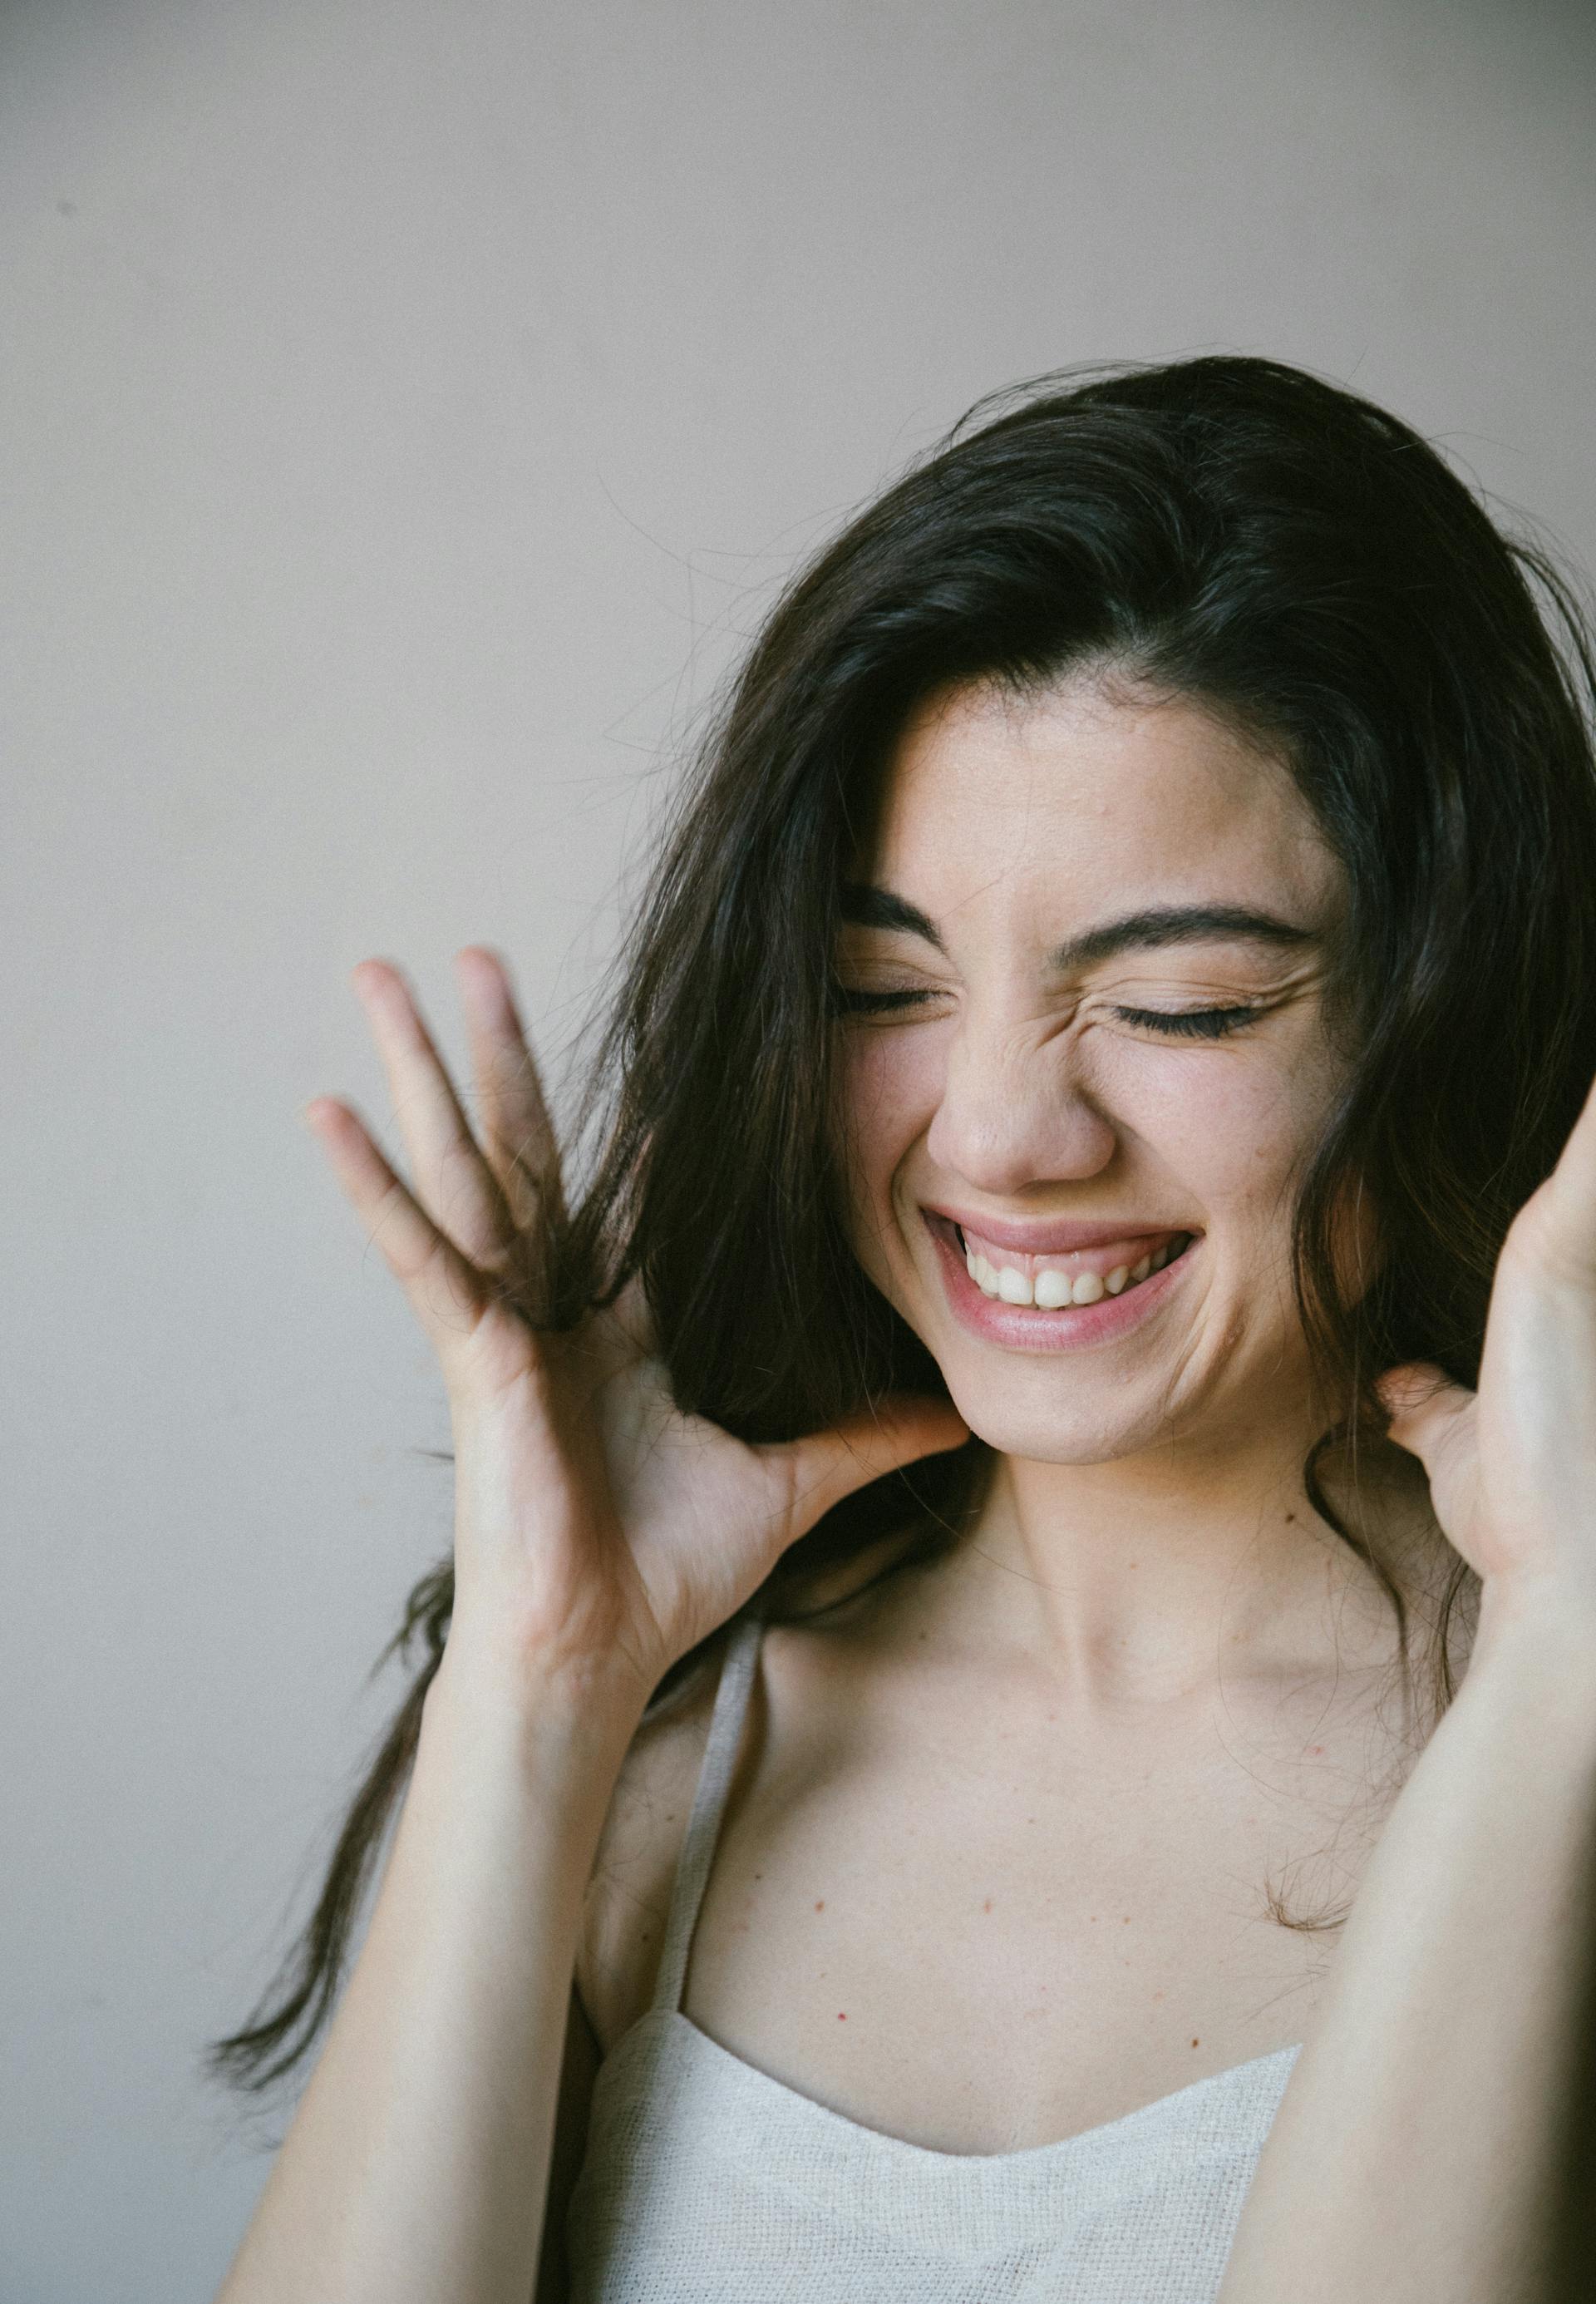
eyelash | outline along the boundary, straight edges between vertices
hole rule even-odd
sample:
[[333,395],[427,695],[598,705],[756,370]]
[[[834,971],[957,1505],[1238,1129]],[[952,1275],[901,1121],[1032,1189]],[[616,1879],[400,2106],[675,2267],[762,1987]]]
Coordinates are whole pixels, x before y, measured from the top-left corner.
[[1123,1020],[1134,1021],[1178,1037],[1219,1038],[1237,1030],[1258,1012],[1250,1005],[1183,1012],[1146,1012],[1119,1007],[1113,1012]]
[[[1182,1012],[1154,1012],[1117,1006],[1112,1012],[1120,1019],[1176,1038],[1218,1039],[1235,1031],[1259,1012],[1254,1007],[1246,1005]],[[910,989],[876,992],[840,987],[837,994],[838,1004],[843,1015],[877,1014],[909,1009],[932,996],[928,992]]]

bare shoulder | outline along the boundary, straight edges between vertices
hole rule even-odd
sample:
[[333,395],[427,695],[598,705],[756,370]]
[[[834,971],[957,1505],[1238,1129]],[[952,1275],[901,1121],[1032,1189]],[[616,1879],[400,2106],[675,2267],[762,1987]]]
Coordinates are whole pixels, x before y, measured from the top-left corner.
[[610,1803],[585,1902],[576,1973],[578,1994],[603,2054],[646,2011],[656,1977],[674,1876],[707,1739],[718,1679],[718,1656],[714,1655],[701,1673],[672,1703],[641,1725],[626,1756]]
[[[575,1978],[578,1999],[603,2055],[646,2012],[654,1989],[674,1878],[704,1757],[719,1682],[723,1643],[715,1644],[698,1675],[668,1706],[645,1722],[629,1749],[614,1789],[587,1887]],[[798,1633],[772,1627],[762,1641],[758,1728],[751,1750],[767,1760],[772,1741],[781,1744],[789,1767],[814,1758],[814,1724],[829,1717],[827,1667],[848,1666],[860,1626],[882,1607],[882,1589],[872,1585],[866,1598],[851,1601],[848,1596],[895,1546],[889,1541],[811,1583],[806,1596],[822,1619]],[[804,1735],[773,1735],[773,1726],[797,1719],[806,1724]]]

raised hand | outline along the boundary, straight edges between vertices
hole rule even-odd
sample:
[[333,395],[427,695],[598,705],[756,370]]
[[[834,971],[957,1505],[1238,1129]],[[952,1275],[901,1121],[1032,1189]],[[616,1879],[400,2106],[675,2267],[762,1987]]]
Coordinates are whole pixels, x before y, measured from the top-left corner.
[[1507,1233],[1494,1277],[1477,1393],[1452,1384],[1433,1366],[1414,1363],[1386,1372],[1377,1387],[1393,1418],[1391,1437],[1423,1461],[1438,1520],[1448,1538],[1484,1580],[1488,1608],[1536,1600],[1583,1622],[1596,1639],[1596,1090],[1594,1087],[1553,1173],[1520,1210]]
[[540,1327],[563,1219],[557,1143],[502,966],[489,951],[469,947],[455,961],[476,1081],[476,1134],[401,974],[385,961],[363,961],[353,976],[387,1079],[411,1181],[401,1181],[356,1112],[332,1097],[315,1100],[306,1114],[353,1207],[383,1252],[439,1360],[451,1412],[456,1455],[455,1599],[448,1656],[482,1673],[553,1676],[577,1690],[620,1686],[639,1705],[670,1664],[729,1617],[759,1585],[781,1553],[846,1493],[917,1456],[960,1444],[967,1428],[947,1403],[897,1400],[832,1430],[784,1445],[747,1447],[706,1419],[679,1415],[651,1347],[646,1309],[637,1290],[570,1332]]

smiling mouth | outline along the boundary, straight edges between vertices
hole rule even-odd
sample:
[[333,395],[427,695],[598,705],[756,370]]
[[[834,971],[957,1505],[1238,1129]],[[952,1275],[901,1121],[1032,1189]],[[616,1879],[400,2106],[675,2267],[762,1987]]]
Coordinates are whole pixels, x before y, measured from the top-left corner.
[[924,1216],[933,1230],[959,1252],[972,1282],[986,1298],[1015,1307],[1055,1311],[1130,1292],[1186,1253],[1199,1235],[1186,1230],[1145,1233],[1090,1249],[1024,1254],[985,1239],[974,1230],[925,1209]]

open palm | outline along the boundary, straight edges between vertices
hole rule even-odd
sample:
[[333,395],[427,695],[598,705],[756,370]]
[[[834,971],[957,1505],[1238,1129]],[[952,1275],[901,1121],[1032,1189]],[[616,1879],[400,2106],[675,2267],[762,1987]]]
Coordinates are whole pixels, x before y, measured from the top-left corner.
[[946,1403],[895,1400],[820,1434],[781,1445],[747,1446],[708,1420],[676,1411],[638,1289],[570,1331],[540,1327],[563,1220],[558,1148],[502,964],[489,951],[471,946],[455,962],[476,1080],[476,1134],[401,974],[387,961],[364,961],[353,978],[386,1074],[411,1179],[402,1182],[357,1113],[335,1098],[317,1098],[306,1113],[346,1194],[386,1258],[439,1360],[450,1408],[456,1454],[455,1599],[449,1646],[481,1656],[483,1667],[626,1680],[642,1701],[669,1664],[728,1618],[760,1584],[781,1553],[846,1493],[921,1454],[959,1444],[967,1428]]

